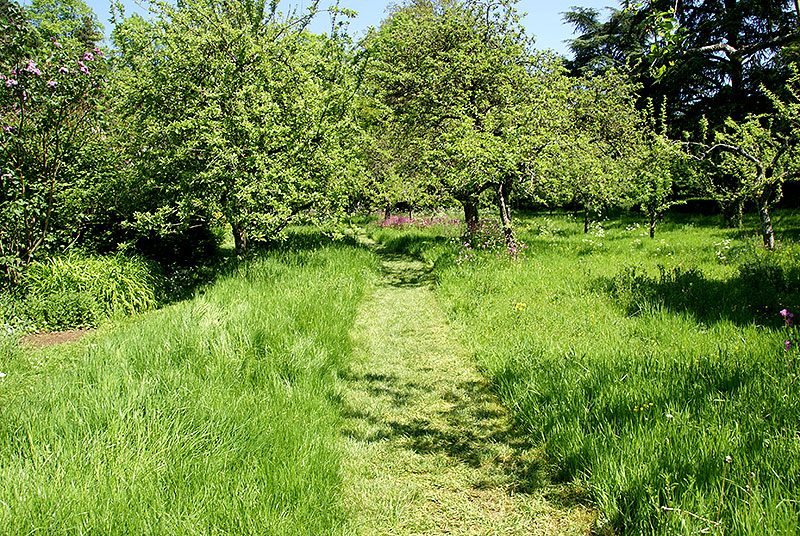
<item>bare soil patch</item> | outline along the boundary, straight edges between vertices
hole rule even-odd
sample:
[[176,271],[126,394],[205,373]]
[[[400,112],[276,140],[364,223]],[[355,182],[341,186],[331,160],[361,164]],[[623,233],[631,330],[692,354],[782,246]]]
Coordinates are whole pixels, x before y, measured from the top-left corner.
[[79,341],[85,334],[95,331],[91,329],[82,329],[80,330],[71,330],[59,332],[50,332],[31,334],[24,336],[20,341],[20,345],[35,347],[41,347],[58,345],[66,343]]

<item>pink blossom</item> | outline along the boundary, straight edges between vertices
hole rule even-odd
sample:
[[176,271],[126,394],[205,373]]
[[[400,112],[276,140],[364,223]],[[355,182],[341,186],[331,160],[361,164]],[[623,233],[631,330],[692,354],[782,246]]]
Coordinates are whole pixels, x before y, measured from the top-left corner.
[[53,80],[49,80],[47,83],[47,84],[50,88],[54,88],[58,85],[57,81]]
[[93,61],[94,59],[94,57],[92,53],[90,52],[85,52],[83,56],[83,60],[86,61]]
[[90,74],[90,72],[88,68],[83,62],[79,60],[78,63],[80,72],[84,73],[85,74]]
[[42,74],[40,70],[36,67],[36,65],[33,60],[29,60],[29,62],[27,66],[26,67],[26,71],[27,71],[35,75],[40,75]]
[[780,313],[784,318],[786,328],[792,328],[793,326],[793,320],[794,314],[790,312],[786,309],[784,309],[780,311]]
[[63,66],[59,68],[59,73],[63,74],[67,74],[69,73],[69,69]]
[[61,49],[63,48],[61,44],[54,38],[52,38],[52,41],[55,47],[59,48],[57,49]]
[[9,88],[13,86],[17,86],[18,85],[18,81],[16,79],[12,78],[8,78],[5,82],[6,87]]

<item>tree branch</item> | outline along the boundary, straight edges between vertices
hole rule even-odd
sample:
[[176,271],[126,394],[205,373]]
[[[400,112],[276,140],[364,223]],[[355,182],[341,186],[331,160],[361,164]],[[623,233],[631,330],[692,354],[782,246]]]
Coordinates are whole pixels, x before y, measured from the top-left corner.
[[747,159],[760,168],[763,166],[760,160],[756,157],[745,151],[739,147],[722,143],[717,143],[707,149],[700,160],[705,160],[714,152],[718,150],[721,151],[739,155]]
[[792,32],[787,34],[771,37],[754,44],[736,48],[725,42],[721,42],[694,48],[687,49],[679,52],[679,56],[697,55],[722,51],[726,53],[731,59],[742,59],[764,50],[785,45],[794,42],[800,42],[800,32]]

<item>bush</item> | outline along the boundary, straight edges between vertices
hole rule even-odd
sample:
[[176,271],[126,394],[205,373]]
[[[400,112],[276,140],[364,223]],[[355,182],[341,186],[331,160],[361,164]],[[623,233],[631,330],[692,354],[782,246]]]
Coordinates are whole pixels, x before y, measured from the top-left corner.
[[29,266],[22,278],[22,288],[25,295],[44,296],[69,291],[86,293],[96,299],[106,314],[110,315],[118,313],[131,314],[151,309],[157,305],[156,292],[158,281],[151,266],[141,259],[124,257],[120,255],[99,257],[95,256],[87,257],[75,255],[64,257],[54,258],[44,262],[35,262]]
[[58,331],[70,329],[80,329],[94,327],[103,316],[102,307],[92,295],[86,292],[62,291],[41,296],[31,295],[22,302],[23,313],[31,325],[36,327],[38,331]]
[[151,266],[141,259],[117,256],[84,256],[74,254],[32,263],[22,276],[20,285],[13,293],[4,294],[0,319],[10,329],[16,329],[45,331],[92,327],[104,319],[120,314],[128,315],[152,309],[158,305],[157,292],[162,285]]

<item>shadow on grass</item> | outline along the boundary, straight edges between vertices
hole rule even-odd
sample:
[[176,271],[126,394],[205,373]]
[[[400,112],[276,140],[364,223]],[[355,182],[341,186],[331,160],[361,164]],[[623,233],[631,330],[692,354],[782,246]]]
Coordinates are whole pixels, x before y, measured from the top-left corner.
[[[277,253],[307,253],[323,248],[364,248],[365,246],[350,236],[335,239],[312,226],[296,226],[286,230],[281,239],[250,243],[248,254],[240,259],[232,248],[221,247],[212,255],[207,256],[199,262],[186,266],[177,264],[163,268],[165,282],[163,293],[166,298],[165,303],[173,303],[190,298],[205,287],[224,277],[230,276],[260,257]],[[309,259],[300,256],[295,259],[301,265]]]
[[228,276],[236,270],[239,262],[233,250],[220,248],[215,254],[207,257],[196,263],[190,265],[176,264],[163,266],[162,270],[164,285],[160,290],[164,304],[170,304],[189,299],[206,287],[221,278]]
[[637,315],[643,311],[662,308],[678,313],[687,313],[700,322],[710,324],[722,321],[729,321],[739,325],[759,324],[777,327],[783,325],[778,313],[782,308],[798,309],[800,305],[800,278],[795,271],[787,271],[778,266],[766,263],[751,264],[729,279],[723,280],[710,278],[699,269],[675,267],[671,269],[659,266],[659,276],[649,276],[635,266],[622,269],[615,277],[603,277],[595,281],[596,287],[607,292],[631,315]]
[[429,250],[438,246],[449,244],[450,238],[442,235],[424,234],[418,234],[411,232],[404,234],[400,234],[393,236],[382,236],[380,240],[383,251],[387,253],[410,256],[418,260],[425,261],[424,253]]
[[405,287],[417,287],[429,285],[433,280],[432,271],[420,261],[410,259],[408,256],[401,254],[388,253],[384,248],[378,247],[377,251],[383,261],[382,264],[383,283],[387,285],[400,288]]
[[[495,486],[498,479],[516,493],[531,493],[539,491],[549,483],[549,468],[527,440],[511,428],[506,411],[498,402],[486,381],[466,381],[457,383],[443,393],[440,399],[423,411],[415,411],[414,405],[438,389],[423,382],[410,382],[393,375],[363,374],[347,378],[362,392],[395,408],[389,413],[376,414],[367,409],[345,406],[345,418],[358,420],[365,424],[349,428],[344,432],[351,438],[368,443],[389,442],[415,454],[443,460],[438,463],[449,468],[462,464],[474,469],[488,466],[486,479],[476,481],[473,485],[477,489]],[[574,503],[583,503],[587,497],[576,497]]]

